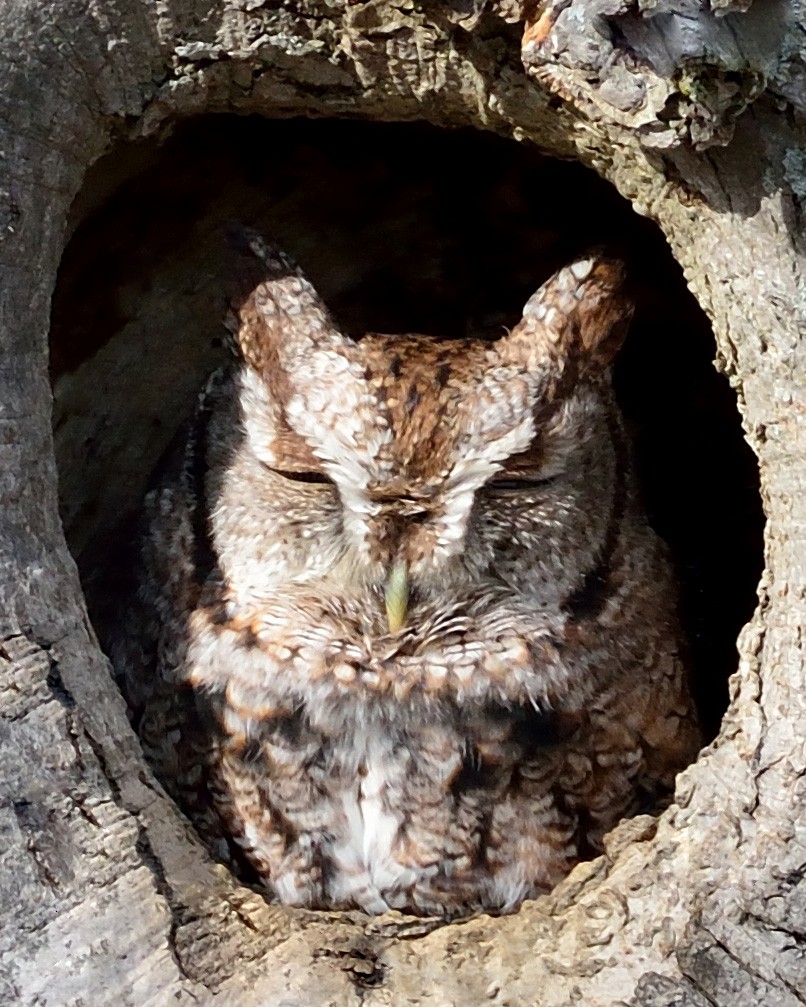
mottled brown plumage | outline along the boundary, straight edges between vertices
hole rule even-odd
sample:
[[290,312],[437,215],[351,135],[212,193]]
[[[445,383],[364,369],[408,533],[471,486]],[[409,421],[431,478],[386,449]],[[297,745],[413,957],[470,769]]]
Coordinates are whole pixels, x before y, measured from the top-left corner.
[[649,528],[636,498],[624,431],[610,388],[608,369],[629,314],[617,264],[584,259],[558,272],[528,301],[521,323],[495,343],[370,335],[355,343],[340,334],[309,283],[286,257],[250,234],[247,242],[265,274],[243,301],[232,327],[241,360],[208,384],[182,456],[148,498],[137,595],[127,599],[112,655],[154,768],[207,837],[230,834],[272,894],[289,904],[453,914],[482,909],[504,912],[556,883],[578,859],[601,848],[602,835],[624,815],[652,805],[696,752],[698,735],[679,650],[674,581],[664,548]]

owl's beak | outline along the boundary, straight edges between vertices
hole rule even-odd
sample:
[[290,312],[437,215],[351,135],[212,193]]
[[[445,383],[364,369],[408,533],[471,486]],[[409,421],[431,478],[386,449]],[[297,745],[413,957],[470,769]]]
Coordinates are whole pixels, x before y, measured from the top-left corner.
[[405,623],[408,609],[409,589],[408,563],[402,559],[398,559],[390,566],[385,589],[385,604],[389,633],[394,634],[399,632]]

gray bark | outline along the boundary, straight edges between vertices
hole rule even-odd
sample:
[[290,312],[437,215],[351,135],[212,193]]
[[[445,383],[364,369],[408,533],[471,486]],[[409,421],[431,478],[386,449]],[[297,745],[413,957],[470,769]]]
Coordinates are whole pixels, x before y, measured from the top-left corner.
[[[803,202],[806,197],[804,16],[797,0],[741,0],[548,3],[532,22],[514,0],[460,2],[193,0],[8,0],[0,12],[0,340],[0,788],[0,1002],[39,1005],[209,1003],[248,1005],[494,1004],[773,1007],[806,1004],[806,830],[806,672],[803,658],[806,431]],[[549,153],[578,159],[595,168],[662,228],[691,288],[714,324],[719,362],[736,391],[748,440],[759,457],[767,522],[765,562],[757,612],[739,639],[740,660],[721,734],[679,781],[675,804],[659,818],[627,821],[608,838],[606,856],[579,867],[555,892],[502,919],[481,918],[449,926],[404,918],[293,912],[266,904],[210,859],[146,768],[91,628],[59,518],[47,367],[48,305],[85,171],[119,139],[148,135],[197,112],[228,110],[282,116],[311,114],[471,125],[533,142]]]

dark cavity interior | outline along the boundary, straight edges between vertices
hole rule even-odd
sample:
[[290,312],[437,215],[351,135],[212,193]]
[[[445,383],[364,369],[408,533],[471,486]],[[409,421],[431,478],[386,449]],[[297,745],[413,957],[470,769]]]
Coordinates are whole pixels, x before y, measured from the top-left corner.
[[495,335],[516,322],[527,298],[552,271],[593,245],[626,259],[638,310],[614,378],[624,410],[635,432],[637,463],[651,520],[674,551],[682,584],[682,611],[690,639],[696,688],[707,733],[714,735],[727,702],[726,680],[736,665],[735,636],[752,611],[762,563],[762,518],[755,458],[744,441],[734,395],[711,363],[716,351],[707,319],[689,291],[658,227],[635,214],[610,185],[579,164],[546,158],[531,146],[470,130],[447,131],[422,125],[219,117],[198,118],[181,125],[167,140],[119,146],[93,168],[74,207],[72,239],[66,248],[53,303],[51,364],[55,398],[54,417],[64,525],[93,606],[94,577],[140,500],[156,463],[191,410],[206,373],[225,360],[222,325],[236,257],[221,235],[226,220],[251,223],[297,258],[348,333],[418,331],[446,337]]

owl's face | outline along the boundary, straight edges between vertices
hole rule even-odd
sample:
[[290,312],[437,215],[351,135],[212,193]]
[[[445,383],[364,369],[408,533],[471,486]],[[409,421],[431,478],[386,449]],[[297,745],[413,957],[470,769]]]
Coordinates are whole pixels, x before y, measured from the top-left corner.
[[[243,303],[236,332],[244,364],[238,377],[241,438],[229,464],[228,497],[217,509],[214,523],[225,566],[229,555],[242,566],[236,581],[257,596],[304,591],[360,611],[361,632],[393,635],[417,624],[419,609],[431,616],[436,605],[478,605],[485,596],[493,606],[516,593],[533,606],[556,600],[573,581],[575,569],[594,558],[608,524],[606,498],[613,492],[618,460],[612,437],[612,405],[605,371],[619,341],[613,331],[629,312],[617,292],[621,274],[611,263],[585,260],[559,272],[528,303],[518,327],[494,343],[471,340],[439,342],[424,336],[367,336],[357,342],[340,335],[307,281],[289,261],[252,239],[270,274]],[[244,537],[253,544],[244,566]]]

